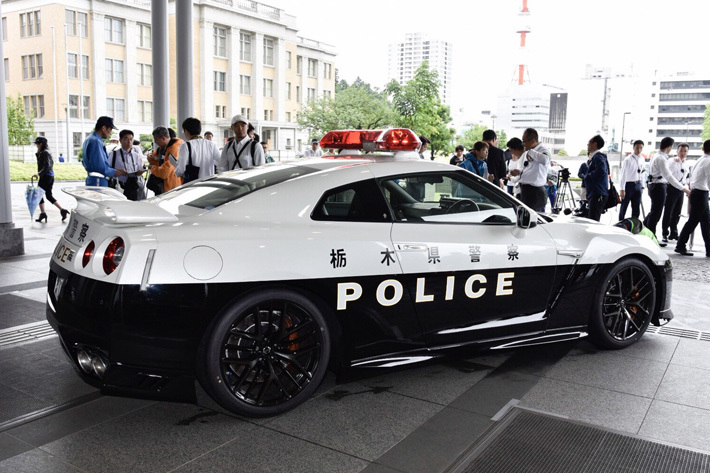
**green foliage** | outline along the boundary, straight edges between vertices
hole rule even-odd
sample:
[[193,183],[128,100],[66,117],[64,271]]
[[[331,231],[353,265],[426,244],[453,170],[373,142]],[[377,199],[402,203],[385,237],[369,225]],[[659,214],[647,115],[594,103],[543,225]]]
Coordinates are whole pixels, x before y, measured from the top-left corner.
[[139,138],[142,151],[144,152],[152,148],[153,142],[153,138],[151,134],[140,134]]
[[358,78],[350,85],[344,80],[337,83],[334,98],[325,97],[308,103],[301,112],[298,119],[299,126],[309,130],[309,137],[320,138],[329,131],[340,129],[374,129],[383,128],[393,125],[396,119],[395,115],[385,96]]
[[567,157],[568,155],[567,151],[563,149],[562,149],[556,154],[560,157]]
[[[84,181],[87,175],[86,171],[82,165],[73,163],[58,163],[56,156],[53,170],[55,175],[55,181],[71,180]],[[18,161],[10,161],[10,175],[11,181],[30,181],[32,176],[37,172],[37,163],[26,163]]]
[[703,129],[701,133],[701,138],[703,141],[710,140],[710,104],[707,104],[705,109],[704,118]]
[[466,150],[471,149],[476,141],[481,141],[483,133],[487,128],[486,126],[480,124],[476,124],[473,128],[470,128],[464,131],[459,140],[459,144],[463,145]]
[[385,93],[392,98],[392,105],[397,115],[396,126],[413,129],[418,135],[424,135],[432,141],[431,148],[432,157],[438,151],[450,152],[453,148],[452,141],[456,131],[446,125],[451,121],[450,108],[442,103],[438,93],[439,81],[437,72],[429,69],[428,63],[424,62],[416,71],[413,78],[404,85],[400,85],[397,81],[393,80],[385,86]]
[[508,141],[507,133],[503,130],[498,130],[497,133],[499,145],[498,147],[505,150],[507,146],[506,145]]
[[578,153],[578,156],[587,156],[588,154],[588,150],[585,148]]
[[35,133],[33,121],[33,117],[28,118],[25,114],[24,108],[21,97],[18,92],[17,98],[7,96],[7,113],[8,133],[9,145],[30,145],[33,137]]

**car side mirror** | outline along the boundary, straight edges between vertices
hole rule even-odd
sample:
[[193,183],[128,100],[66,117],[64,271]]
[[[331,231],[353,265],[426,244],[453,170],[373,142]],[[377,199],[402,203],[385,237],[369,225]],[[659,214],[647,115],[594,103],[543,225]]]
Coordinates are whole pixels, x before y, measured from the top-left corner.
[[516,223],[518,228],[527,229],[536,226],[536,221],[532,218],[532,214],[528,209],[521,205],[517,207],[516,213],[517,219]]

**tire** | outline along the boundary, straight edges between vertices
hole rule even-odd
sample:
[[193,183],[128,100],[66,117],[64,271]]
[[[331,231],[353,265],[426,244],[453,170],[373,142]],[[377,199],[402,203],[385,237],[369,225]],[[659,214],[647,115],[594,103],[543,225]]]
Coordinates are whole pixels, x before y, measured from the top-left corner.
[[638,341],[646,330],[654,313],[656,301],[656,290],[654,277],[647,265],[639,259],[631,258],[616,263],[605,275],[602,279],[594,299],[594,306],[590,315],[589,326],[593,341],[602,348],[619,349],[629,346]]
[[304,295],[288,289],[271,289],[256,292],[234,302],[225,308],[206,331],[198,353],[198,378],[207,392],[224,408],[236,414],[249,417],[265,417],[277,415],[292,409],[308,399],[319,386],[327,370],[331,349],[331,337],[321,309]]

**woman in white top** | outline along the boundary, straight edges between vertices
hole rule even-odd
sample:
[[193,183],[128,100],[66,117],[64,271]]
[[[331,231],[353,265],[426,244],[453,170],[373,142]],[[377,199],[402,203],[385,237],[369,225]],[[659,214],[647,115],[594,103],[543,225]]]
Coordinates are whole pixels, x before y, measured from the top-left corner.
[[519,187],[520,174],[513,176],[509,172],[516,170],[522,171],[524,166],[524,159],[520,159],[524,156],[524,147],[522,141],[518,138],[513,138],[507,142],[506,146],[511,151],[512,159],[507,163],[508,179],[508,186],[512,186],[512,193],[516,198],[520,198],[520,185]]

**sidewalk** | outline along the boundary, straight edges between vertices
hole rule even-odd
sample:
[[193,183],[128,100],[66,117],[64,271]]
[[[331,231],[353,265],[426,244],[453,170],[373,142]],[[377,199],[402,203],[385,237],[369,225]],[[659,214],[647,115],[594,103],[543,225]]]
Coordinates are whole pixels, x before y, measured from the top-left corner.
[[[587,341],[489,353],[391,372],[379,372],[340,386],[328,377],[316,396],[297,409],[279,417],[259,420],[241,419],[207,407],[104,396],[78,379],[53,335],[41,333],[23,342],[2,345],[3,335],[20,325],[29,333],[43,323],[48,261],[63,227],[57,207],[48,206],[48,224],[31,222],[24,201],[24,184],[12,184],[14,222],[25,229],[26,256],[0,260],[0,472],[34,471],[91,472],[287,471],[292,472],[445,472],[468,448],[487,436],[510,407],[532,409],[684,448],[710,453],[710,338],[700,339],[710,333],[710,258],[678,256],[666,248],[674,263],[673,308],[676,318],[668,325],[683,336],[647,333],[638,344],[621,351],[601,351]],[[57,199],[67,208],[74,208],[75,202],[55,186]],[[603,221],[610,225],[613,215],[605,215]]]

